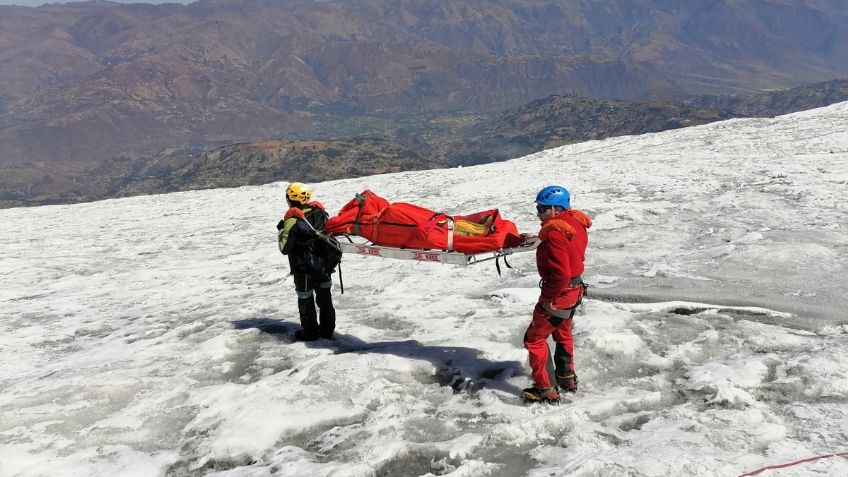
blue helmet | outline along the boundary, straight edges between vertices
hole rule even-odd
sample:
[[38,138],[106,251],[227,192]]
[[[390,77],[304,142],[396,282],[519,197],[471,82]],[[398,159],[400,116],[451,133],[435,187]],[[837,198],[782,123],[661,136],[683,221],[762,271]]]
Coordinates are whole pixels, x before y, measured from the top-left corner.
[[535,203],[546,206],[558,206],[566,209],[570,208],[570,193],[565,187],[559,186],[547,186],[540,191],[536,196]]

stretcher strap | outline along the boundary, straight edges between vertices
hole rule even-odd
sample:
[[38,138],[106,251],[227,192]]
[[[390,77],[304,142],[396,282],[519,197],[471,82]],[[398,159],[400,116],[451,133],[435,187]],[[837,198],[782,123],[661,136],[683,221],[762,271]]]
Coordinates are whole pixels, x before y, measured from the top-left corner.
[[452,253],[453,249],[454,227],[454,221],[451,216],[447,216],[447,225],[448,229],[447,244],[447,251]]
[[495,209],[493,214],[490,219],[491,223],[488,230],[486,234],[487,236],[492,234],[496,231],[496,227],[495,225],[497,221],[497,218],[499,214],[499,210]]
[[355,220],[354,221],[354,235],[360,235],[359,221],[362,213],[362,209],[366,200],[357,192],[355,196],[358,201],[358,208]]

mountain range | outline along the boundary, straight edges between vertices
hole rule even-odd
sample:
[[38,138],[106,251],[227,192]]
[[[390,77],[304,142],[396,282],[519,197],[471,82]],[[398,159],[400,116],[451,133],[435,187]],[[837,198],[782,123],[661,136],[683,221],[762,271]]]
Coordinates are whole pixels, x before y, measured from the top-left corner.
[[[126,5],[100,1],[35,7],[0,7],[0,163],[3,204],[82,200],[123,192],[122,181],[141,171],[178,168],[172,157],[185,162],[210,148],[248,142],[384,137],[373,122],[409,124],[436,124],[425,136],[445,129],[471,135],[471,142],[482,146],[499,142],[474,135],[474,131],[497,131],[501,126],[478,124],[491,116],[554,95],[637,101],[674,101],[719,94],[747,95],[840,77],[848,73],[848,14],[841,0],[685,1],[678,0],[542,1],[476,0],[431,2],[420,0],[305,1],[204,0],[188,5]],[[358,172],[407,167],[428,167],[432,163],[480,162],[486,151],[469,150],[449,159],[427,157],[432,152],[406,140],[393,147],[406,147],[429,160],[388,165],[379,161],[358,168]],[[726,110],[728,104],[692,103],[695,108]],[[270,170],[290,174],[298,172],[278,164]],[[230,177],[228,183],[252,182],[255,178]],[[350,166],[331,167],[353,173]],[[349,129],[331,134],[341,124]]]

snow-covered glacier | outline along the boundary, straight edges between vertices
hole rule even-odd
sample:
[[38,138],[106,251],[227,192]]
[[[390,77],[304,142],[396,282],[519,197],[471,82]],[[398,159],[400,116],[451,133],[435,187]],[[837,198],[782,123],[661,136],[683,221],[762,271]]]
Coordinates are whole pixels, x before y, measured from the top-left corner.
[[[297,327],[296,300],[285,260],[277,251],[275,225],[284,211],[284,183],[0,211],[0,475],[7,476],[550,476],[734,476],[765,467],[848,450],[848,103],[770,119],[739,119],[679,130],[570,145],[502,163],[474,167],[401,173],[314,184],[316,197],[333,213],[362,189],[454,214],[496,207],[525,233],[539,230],[532,201],[538,188],[558,183],[571,189],[573,205],[594,217],[585,276],[591,292],[575,319],[576,363],[582,389],[562,406],[524,405],[517,395],[530,382],[522,338],[538,293],[533,254],[514,255],[501,277],[486,263],[467,268],[348,255],[343,262],[345,294],[335,285],[338,324],[336,341],[293,342],[289,336]],[[848,458],[831,456],[759,475],[848,475]]]

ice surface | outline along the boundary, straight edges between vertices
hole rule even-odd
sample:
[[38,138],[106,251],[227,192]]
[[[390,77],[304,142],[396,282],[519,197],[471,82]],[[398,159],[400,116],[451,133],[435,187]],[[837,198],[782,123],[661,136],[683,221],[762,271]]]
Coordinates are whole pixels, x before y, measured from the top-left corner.
[[[362,189],[447,212],[465,213],[496,206],[526,233],[538,230],[532,200],[539,187],[556,183],[571,188],[574,205],[595,217],[585,275],[592,292],[575,319],[576,362],[582,388],[570,403],[558,406],[524,406],[516,396],[530,380],[521,341],[539,290],[532,254],[516,255],[502,277],[485,265],[468,268],[350,256],[344,259],[345,295],[336,294],[339,336],[335,342],[293,343],[290,337],[297,324],[295,297],[285,261],[276,248],[276,222],[284,211],[283,184],[139,197],[86,204],[0,210],[0,476],[303,476],[522,475],[733,476],[767,465],[846,450],[848,439],[848,209],[848,102],[825,108],[771,119],[736,120],[681,130],[572,145],[495,165],[386,175],[315,184],[316,196],[333,212]],[[848,475],[848,460],[834,457],[760,475]]]

